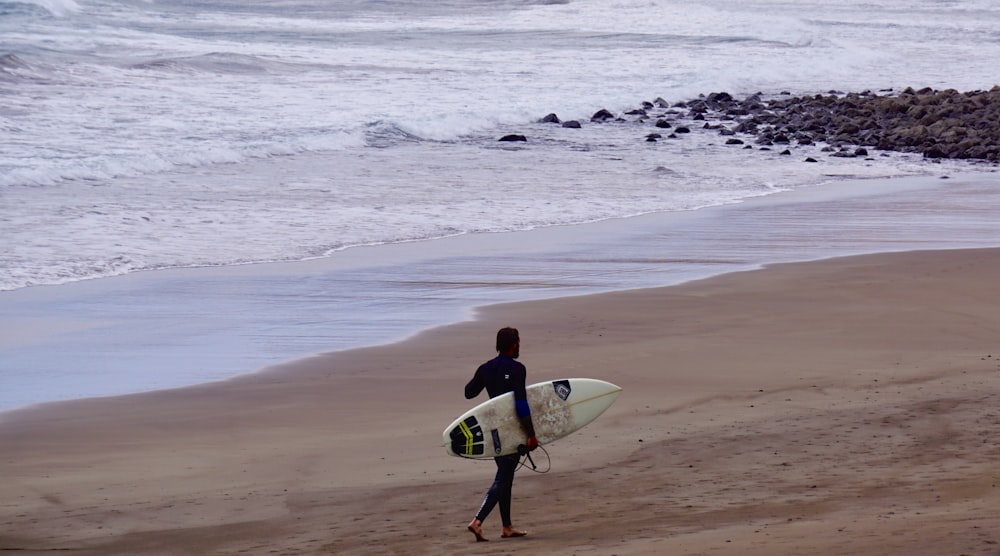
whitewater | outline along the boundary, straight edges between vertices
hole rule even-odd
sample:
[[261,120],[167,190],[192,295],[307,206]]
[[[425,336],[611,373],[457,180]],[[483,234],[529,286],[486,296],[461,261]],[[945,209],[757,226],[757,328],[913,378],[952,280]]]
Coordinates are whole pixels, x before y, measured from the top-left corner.
[[[997,78],[990,61],[1000,54],[1000,9],[992,2],[736,2],[606,1],[534,2],[310,1],[266,2],[49,0],[0,3],[0,238],[0,289],[62,283],[147,269],[307,259],[349,247],[488,231],[505,231],[715,205],[825,181],[828,174],[895,175],[923,172],[920,165],[897,159],[851,170],[807,169],[800,164],[760,162],[749,172],[730,173],[723,168],[752,164],[729,152],[708,157],[696,142],[674,151],[645,149],[640,135],[588,126],[575,134],[541,130],[532,123],[549,112],[586,122],[598,108],[619,113],[659,97],[675,103],[717,90],[739,95],[894,89],[913,85],[966,90],[989,88]],[[526,133],[536,140],[516,154],[497,146],[496,137],[509,132]]]

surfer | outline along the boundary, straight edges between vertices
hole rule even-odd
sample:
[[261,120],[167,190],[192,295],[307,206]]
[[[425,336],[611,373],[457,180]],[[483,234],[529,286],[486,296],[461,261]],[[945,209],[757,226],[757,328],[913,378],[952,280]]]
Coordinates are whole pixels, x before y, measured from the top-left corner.
[[[497,357],[482,364],[465,388],[466,399],[473,399],[485,389],[491,399],[513,391],[516,413],[527,436],[526,449],[530,452],[538,447],[526,394],[526,367],[516,360],[519,356],[519,334],[517,329],[507,327],[498,330],[496,342]],[[494,507],[499,504],[502,523],[502,538],[526,536],[526,532],[513,528],[511,517],[511,500],[513,480],[520,458],[519,453],[494,458],[497,468],[495,479],[488,491],[477,514],[467,527],[476,537],[477,542],[487,541],[482,532],[482,524]]]

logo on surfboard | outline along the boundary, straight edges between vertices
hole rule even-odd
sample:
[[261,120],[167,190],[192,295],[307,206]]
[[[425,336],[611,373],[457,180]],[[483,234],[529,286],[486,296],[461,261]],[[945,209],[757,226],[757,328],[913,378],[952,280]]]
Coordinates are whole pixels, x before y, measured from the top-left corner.
[[566,402],[572,390],[568,380],[559,380],[552,383],[556,396],[562,400]]

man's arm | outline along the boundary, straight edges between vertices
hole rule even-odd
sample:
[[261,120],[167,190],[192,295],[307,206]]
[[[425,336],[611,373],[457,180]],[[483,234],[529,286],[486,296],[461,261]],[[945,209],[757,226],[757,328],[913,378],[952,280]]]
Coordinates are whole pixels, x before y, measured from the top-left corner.
[[525,381],[523,374],[514,390],[515,409],[523,430],[528,438],[527,445],[528,450],[533,450],[538,447],[538,442],[535,433],[531,416],[530,407],[527,401]]
[[480,368],[475,373],[473,377],[465,387],[465,397],[468,399],[472,399],[479,395],[485,387],[485,383],[481,377]]

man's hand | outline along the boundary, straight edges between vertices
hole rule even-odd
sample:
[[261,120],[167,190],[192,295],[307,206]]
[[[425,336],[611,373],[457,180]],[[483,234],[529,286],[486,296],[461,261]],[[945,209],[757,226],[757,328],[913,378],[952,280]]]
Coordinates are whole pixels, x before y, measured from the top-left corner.
[[532,451],[538,448],[539,444],[537,439],[535,436],[531,436],[527,439],[526,446],[528,451]]

